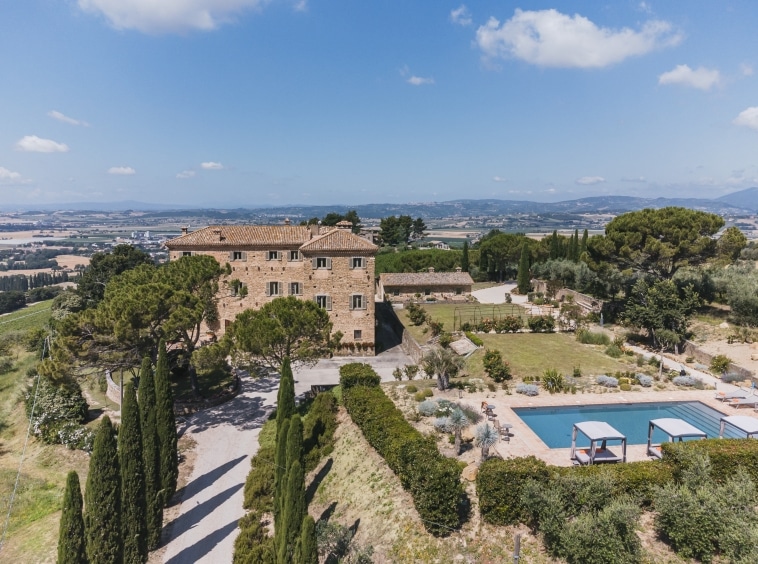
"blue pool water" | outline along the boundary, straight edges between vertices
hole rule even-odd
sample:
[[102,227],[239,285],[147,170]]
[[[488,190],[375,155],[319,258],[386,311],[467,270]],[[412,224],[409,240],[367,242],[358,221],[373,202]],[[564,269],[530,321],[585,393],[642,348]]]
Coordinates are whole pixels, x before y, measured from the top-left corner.
[[[720,419],[724,414],[700,402],[664,402],[656,403],[624,404],[523,408],[513,408],[514,412],[532,429],[549,448],[570,448],[573,424],[584,421],[604,421],[626,436],[628,445],[647,443],[648,424],[650,420],[661,418],[677,418],[688,422],[704,432],[711,438],[719,436]],[[653,436],[653,443],[668,441],[668,436],[656,429]],[[740,438],[739,434],[727,427],[725,437]],[[579,433],[577,443],[583,445],[589,441]]]

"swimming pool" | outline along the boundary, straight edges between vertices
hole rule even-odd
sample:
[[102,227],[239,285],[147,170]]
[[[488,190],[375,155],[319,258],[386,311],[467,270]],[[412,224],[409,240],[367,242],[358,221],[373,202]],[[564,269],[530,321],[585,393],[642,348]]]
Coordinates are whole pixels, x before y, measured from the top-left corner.
[[[628,445],[647,444],[648,424],[651,419],[666,418],[676,418],[683,419],[706,433],[710,439],[719,436],[720,419],[724,414],[698,401],[625,404],[615,404],[522,408],[513,408],[514,412],[532,429],[549,448],[570,448],[573,424],[582,421],[604,421],[626,436]],[[653,436],[653,442],[657,443],[668,440],[668,436],[656,429]],[[737,432],[728,428],[724,435],[729,438],[741,438]],[[583,444],[586,440],[582,441],[580,436],[579,442]]]

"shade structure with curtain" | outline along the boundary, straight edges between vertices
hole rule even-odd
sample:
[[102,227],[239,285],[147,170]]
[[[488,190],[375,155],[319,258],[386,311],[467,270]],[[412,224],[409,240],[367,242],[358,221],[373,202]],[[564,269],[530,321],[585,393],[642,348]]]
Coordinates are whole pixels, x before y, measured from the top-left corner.
[[[605,422],[597,421],[586,421],[573,424],[571,455],[571,459],[586,465],[604,462],[626,462],[627,437]],[[622,457],[607,448],[607,441],[619,441],[622,451]],[[590,440],[589,448],[577,448],[577,439],[579,432]]]
[[725,416],[720,419],[720,430],[719,437],[723,438],[725,430],[727,424],[741,432],[744,433],[746,438],[758,438],[758,419],[748,416],[742,416],[736,415],[734,416]]
[[647,452],[649,456],[661,459],[662,455],[660,444],[656,445],[652,443],[652,439],[653,433],[656,428],[669,436],[669,442],[676,440],[680,442],[687,438],[693,438],[702,439],[707,438],[707,434],[684,420],[675,418],[662,418],[649,421],[649,427],[647,445]]

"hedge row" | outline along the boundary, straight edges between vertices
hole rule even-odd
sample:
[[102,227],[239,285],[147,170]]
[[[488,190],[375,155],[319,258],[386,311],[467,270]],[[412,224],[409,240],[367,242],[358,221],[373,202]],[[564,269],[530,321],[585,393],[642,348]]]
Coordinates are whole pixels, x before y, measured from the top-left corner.
[[460,479],[460,467],[455,461],[440,455],[433,439],[424,436],[409,424],[401,413],[379,387],[355,386],[344,391],[344,404],[353,421],[359,426],[368,442],[377,450],[400,480],[403,487],[411,493],[416,508],[427,530],[435,536],[445,536],[461,526],[464,515],[466,498]]
[[480,511],[484,521],[499,525],[510,525],[525,521],[526,515],[521,503],[522,492],[527,482],[535,481],[546,484],[556,475],[577,474],[583,475],[608,474],[613,478],[615,496],[630,495],[642,505],[647,506],[652,505],[657,487],[676,482],[686,461],[682,453],[687,449],[698,449],[708,454],[711,462],[711,477],[718,482],[723,482],[735,475],[738,468],[744,469],[753,481],[758,485],[758,441],[750,439],[708,439],[708,440],[663,444],[664,459],[660,461],[645,461],[611,465],[599,465],[584,467],[560,467],[550,466],[533,456],[503,460],[491,459],[483,463],[477,476],[477,491],[480,502]]
[[380,377],[369,364],[353,362],[342,366],[339,371],[340,375],[340,384],[343,391],[355,386],[379,386],[381,379]]

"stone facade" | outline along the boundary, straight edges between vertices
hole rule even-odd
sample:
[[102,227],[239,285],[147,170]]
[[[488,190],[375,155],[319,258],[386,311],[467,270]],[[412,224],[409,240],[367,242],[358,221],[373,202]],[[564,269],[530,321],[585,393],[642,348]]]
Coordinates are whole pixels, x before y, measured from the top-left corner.
[[302,299],[315,301],[328,310],[334,331],[343,333],[343,351],[352,354],[375,354],[375,287],[374,266],[377,247],[365,239],[351,233],[349,225],[342,225],[326,230],[317,226],[293,226],[286,224],[265,226],[211,226],[182,236],[167,242],[170,261],[188,254],[212,255],[223,268],[228,264],[229,273],[220,277],[218,298],[219,324],[209,329],[221,336],[239,313],[251,308],[257,309],[277,297],[291,295]]
[[458,268],[456,272],[435,272],[431,267],[427,273],[384,273],[379,276],[379,299],[394,302],[405,302],[415,299],[431,299],[443,301],[467,301],[471,295],[473,281],[469,273],[462,272]]

